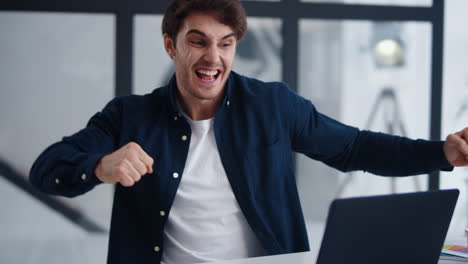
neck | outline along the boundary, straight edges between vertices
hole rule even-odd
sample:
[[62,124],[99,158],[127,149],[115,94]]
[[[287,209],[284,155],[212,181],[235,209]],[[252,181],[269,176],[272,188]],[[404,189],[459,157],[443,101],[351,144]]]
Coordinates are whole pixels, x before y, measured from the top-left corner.
[[222,95],[217,97],[213,99],[199,99],[188,96],[185,96],[179,91],[177,98],[181,108],[191,119],[195,121],[200,120],[205,120],[214,117],[221,104],[222,99]]

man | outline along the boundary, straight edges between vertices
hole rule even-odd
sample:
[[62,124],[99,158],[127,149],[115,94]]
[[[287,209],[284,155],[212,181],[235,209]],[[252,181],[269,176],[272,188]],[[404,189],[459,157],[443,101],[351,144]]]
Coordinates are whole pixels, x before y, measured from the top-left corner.
[[131,96],[115,98],[100,112],[91,118],[86,128],[49,147],[39,157],[33,166],[30,177],[31,183],[45,192],[72,197],[86,192],[102,182],[116,185],[110,235],[108,263],[195,263],[310,250],[296,186],[293,166],[292,151],[300,152],[343,171],[363,170],[382,175],[410,175],[426,173],[436,170],[451,170],[453,166],[468,166],[468,128],[448,136],[446,142],[416,140],[359,130],[340,123],[317,112],[312,103],[293,92],[284,83],[266,83],[239,75],[231,71],[237,43],[246,32],[246,17],[239,0],[174,0],[168,6],[163,21],[164,44],[167,52],[174,62],[175,74],[169,84],[143,96]]

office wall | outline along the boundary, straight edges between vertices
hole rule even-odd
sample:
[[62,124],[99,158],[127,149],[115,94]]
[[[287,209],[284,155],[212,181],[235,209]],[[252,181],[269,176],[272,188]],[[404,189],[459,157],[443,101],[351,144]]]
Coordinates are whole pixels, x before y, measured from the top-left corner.
[[[67,14],[53,13],[14,13],[0,13],[0,158],[6,160],[20,173],[26,177],[35,158],[49,145],[85,126],[90,116],[99,111],[114,95],[114,18],[110,15]],[[92,235],[78,227],[0,177],[0,263],[104,263],[107,253],[107,235]],[[67,203],[80,210],[95,222],[104,227],[109,226],[113,189],[110,185],[100,185],[93,191],[74,199],[62,199]]]

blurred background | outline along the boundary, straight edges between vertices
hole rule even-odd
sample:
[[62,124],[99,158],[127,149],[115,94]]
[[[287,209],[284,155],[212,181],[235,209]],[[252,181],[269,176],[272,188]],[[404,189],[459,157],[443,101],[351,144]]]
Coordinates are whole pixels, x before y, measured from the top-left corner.
[[[8,4],[0,5],[0,114],[0,263],[104,263],[107,255],[108,234],[114,186],[101,184],[86,194],[73,199],[52,197],[39,193],[29,186],[26,180],[31,166],[37,156],[49,145],[85,126],[88,119],[117,94],[145,94],[166,83],[173,72],[171,61],[164,50],[160,28],[163,10],[131,15],[131,40],[116,33],[122,24],[113,13],[91,11],[63,12],[50,12],[38,6],[37,11],[9,8]],[[303,1],[303,6],[337,9],[348,6],[359,14],[347,14],[342,20],[326,13],[315,15],[288,13],[288,5],[299,2],[286,0],[284,13],[272,12],[271,16],[259,8],[281,1],[244,1],[248,14],[249,32],[239,44],[234,71],[265,81],[286,81],[291,88],[312,101],[320,111],[338,120],[360,128],[418,138],[429,139],[432,131],[440,131],[440,139],[468,125],[468,36],[464,27],[468,22],[464,10],[468,10],[468,0],[343,0]],[[303,209],[306,217],[312,250],[318,249],[329,204],[335,198],[429,190],[428,175],[394,179],[375,176],[368,173],[341,173],[302,155],[296,155],[297,178]],[[458,188],[461,192],[448,236],[460,236],[468,225],[468,168],[457,168],[453,172],[440,174],[439,189]],[[395,13],[395,7],[416,15],[397,19],[366,19],[373,7]],[[120,59],[119,41],[129,41],[123,46],[131,48],[127,61]],[[434,54],[439,54],[433,40],[443,38],[443,59],[434,60]],[[442,69],[442,86],[433,85],[434,69]],[[431,114],[434,95],[441,103],[440,111]],[[433,13],[442,12],[444,20],[417,14]],[[435,23],[443,23],[443,33],[433,30]],[[128,74],[131,78],[123,77],[118,74]]]

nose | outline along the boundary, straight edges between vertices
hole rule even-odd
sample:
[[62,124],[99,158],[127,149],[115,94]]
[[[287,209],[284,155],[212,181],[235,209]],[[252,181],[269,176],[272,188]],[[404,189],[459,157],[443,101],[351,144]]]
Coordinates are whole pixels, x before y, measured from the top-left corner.
[[204,57],[207,62],[213,65],[214,64],[218,63],[220,60],[220,54],[217,46],[215,45],[211,45],[207,47],[206,52]]

